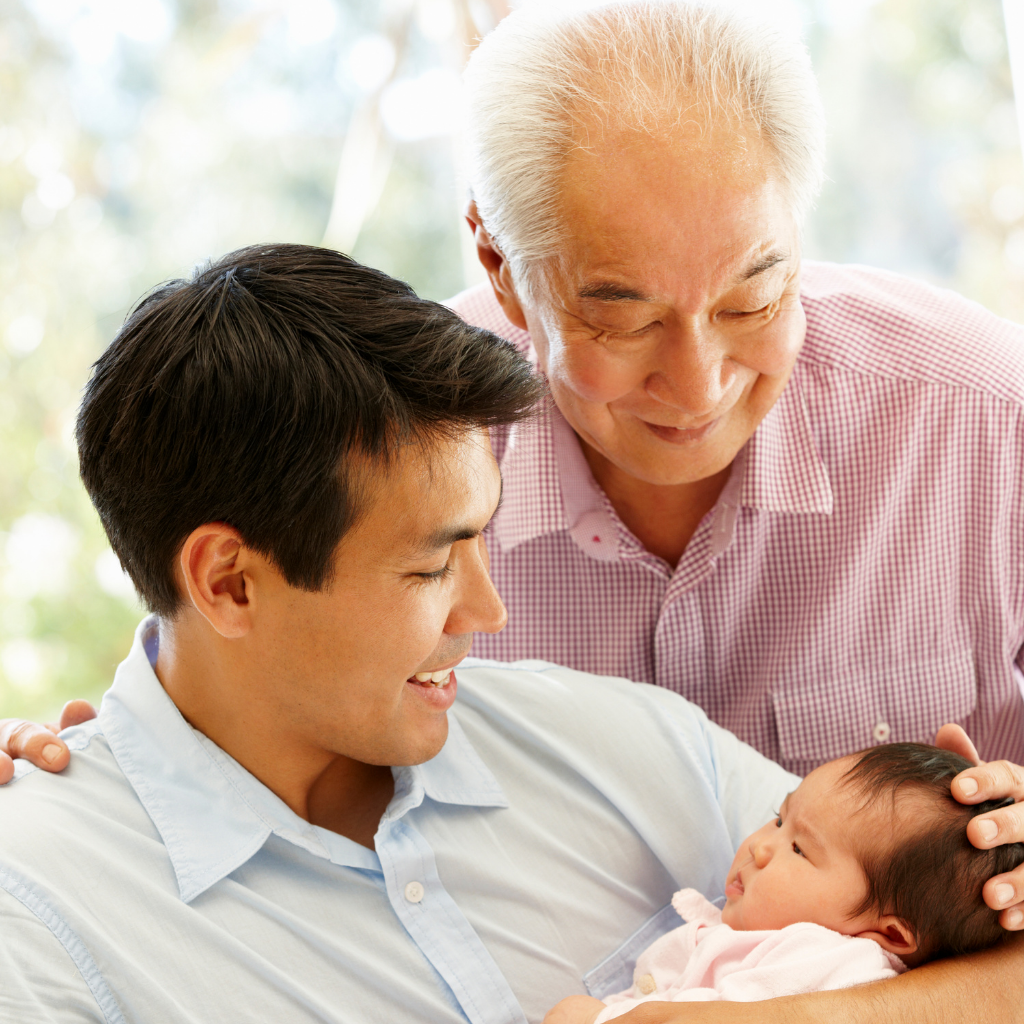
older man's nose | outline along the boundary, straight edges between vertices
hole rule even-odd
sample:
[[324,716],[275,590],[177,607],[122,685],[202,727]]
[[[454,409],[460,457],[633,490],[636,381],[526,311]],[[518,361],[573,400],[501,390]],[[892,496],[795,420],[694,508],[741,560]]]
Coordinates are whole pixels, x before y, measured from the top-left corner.
[[658,348],[645,383],[645,391],[657,401],[696,419],[714,412],[718,407],[728,386],[730,374],[725,367],[725,357],[713,338],[694,330],[679,330],[671,333]]

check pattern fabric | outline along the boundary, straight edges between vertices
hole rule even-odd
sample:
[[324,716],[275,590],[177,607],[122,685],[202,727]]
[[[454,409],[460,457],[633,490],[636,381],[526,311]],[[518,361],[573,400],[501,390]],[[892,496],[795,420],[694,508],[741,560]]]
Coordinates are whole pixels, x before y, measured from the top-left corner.
[[[676,569],[646,550],[624,525],[589,471],[575,434],[551,403],[526,424],[495,432],[493,440],[504,478],[504,504],[486,534],[494,579],[510,611],[505,632],[477,638],[474,654],[506,661],[535,656],[593,673],[617,675],[670,688],[701,705],[712,718],[794,773],[804,774],[823,761],[887,741],[929,741],[944,722],[961,722],[986,757],[1024,761],[1024,423],[1024,329],[958,296],[894,274],[862,267],[804,263],[802,299],[809,327],[790,383],[736,460],[721,498],[699,525]],[[530,337],[507,321],[487,285],[456,296],[449,304],[465,318],[510,340],[532,357]]]

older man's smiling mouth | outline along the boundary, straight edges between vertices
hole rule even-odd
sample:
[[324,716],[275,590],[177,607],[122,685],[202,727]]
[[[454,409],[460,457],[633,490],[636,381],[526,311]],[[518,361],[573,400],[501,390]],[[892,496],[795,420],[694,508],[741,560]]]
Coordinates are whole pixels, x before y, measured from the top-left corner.
[[722,417],[717,417],[698,427],[685,428],[664,426],[646,421],[642,421],[649,431],[659,438],[670,443],[679,445],[696,443],[702,441],[713,431],[720,421]]

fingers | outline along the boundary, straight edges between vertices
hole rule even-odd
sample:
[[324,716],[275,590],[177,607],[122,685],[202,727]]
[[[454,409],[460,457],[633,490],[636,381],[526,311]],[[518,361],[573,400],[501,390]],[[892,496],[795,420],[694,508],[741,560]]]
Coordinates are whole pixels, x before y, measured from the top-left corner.
[[12,759],[4,753],[0,753],[0,785],[4,784],[9,781],[13,777],[14,767]]
[[982,892],[985,903],[994,910],[1000,910],[1000,923],[1004,929],[1015,931],[1024,929],[1024,865],[1011,872],[993,877],[986,882]]
[[[951,785],[952,794],[958,801],[968,804],[976,804],[986,800],[1011,797],[1016,801],[1024,800],[1024,768],[1007,761],[993,761],[962,771],[953,781]],[[1002,841],[1020,841],[1021,836],[1016,839]]]
[[58,731],[82,724],[97,717],[96,709],[86,700],[77,699],[66,702],[61,713]]
[[977,750],[965,731],[961,726],[954,724],[946,724],[939,729],[935,737],[934,745],[943,749],[959,754],[977,766],[982,763]]
[[[38,767],[50,771],[61,771],[67,766],[70,755],[68,748],[55,734],[44,726],[21,720],[7,719],[0,721],[0,751],[8,758],[25,758]],[[0,779],[5,769],[5,763],[0,760]],[[13,775],[13,765],[9,771]]]

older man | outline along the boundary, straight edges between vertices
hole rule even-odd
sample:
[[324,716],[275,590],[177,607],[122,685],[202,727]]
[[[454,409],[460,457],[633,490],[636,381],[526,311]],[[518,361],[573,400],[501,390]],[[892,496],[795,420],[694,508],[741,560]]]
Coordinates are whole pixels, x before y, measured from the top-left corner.
[[702,705],[712,717],[796,773],[878,741],[929,739],[944,721],[962,722],[985,757],[1024,760],[1024,330],[950,293],[867,268],[800,264],[801,223],[822,175],[822,122],[812,71],[799,43],[741,17],[692,3],[619,2],[573,15],[531,6],[509,17],[479,48],[469,66],[473,203],[468,216],[491,284],[459,295],[452,304],[465,318],[507,337],[539,360],[554,400],[540,422],[517,428],[498,446],[507,498],[488,535],[493,575],[511,614],[507,631],[481,639],[479,652],[501,659],[533,656],[667,686]]

